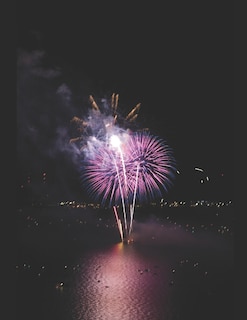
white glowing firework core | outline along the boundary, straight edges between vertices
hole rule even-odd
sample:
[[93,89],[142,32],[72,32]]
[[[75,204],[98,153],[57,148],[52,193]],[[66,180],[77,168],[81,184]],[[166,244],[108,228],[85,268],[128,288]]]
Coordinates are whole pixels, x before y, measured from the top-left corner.
[[121,142],[118,136],[116,135],[112,135],[110,138],[110,142],[113,147],[118,148],[120,147],[121,143]]

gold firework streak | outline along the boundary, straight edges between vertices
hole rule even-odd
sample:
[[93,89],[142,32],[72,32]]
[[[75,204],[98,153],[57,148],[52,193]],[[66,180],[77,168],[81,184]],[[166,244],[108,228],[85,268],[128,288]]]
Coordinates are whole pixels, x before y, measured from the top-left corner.
[[82,140],[82,137],[78,137],[70,139],[69,143],[74,143],[78,141]]
[[137,117],[137,113],[139,110],[141,105],[139,102],[130,112],[126,117],[125,119],[128,120],[132,121],[133,120]]
[[87,122],[86,122],[79,118],[75,116],[71,119],[71,123],[75,123],[77,125],[82,127],[86,127],[87,126]]
[[115,125],[117,121],[117,115],[115,115],[113,121],[114,126]]
[[135,120],[137,118],[138,114],[136,114],[132,116],[129,120],[129,122],[131,122]]
[[89,97],[89,99],[94,110],[95,109],[97,111],[99,111],[99,108],[94,99],[91,94]]
[[119,94],[117,94],[113,93],[111,99],[111,106],[113,111],[113,115],[115,115],[116,109],[117,111],[119,96]]
[[115,93],[113,93],[111,97],[111,106],[114,111],[115,108]]

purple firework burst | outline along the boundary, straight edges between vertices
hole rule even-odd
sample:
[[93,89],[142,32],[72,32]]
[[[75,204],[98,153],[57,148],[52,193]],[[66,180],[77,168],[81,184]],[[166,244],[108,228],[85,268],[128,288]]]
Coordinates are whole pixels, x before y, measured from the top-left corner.
[[103,204],[107,202],[111,205],[119,204],[123,196],[129,203],[133,202],[133,198],[140,202],[145,202],[154,199],[158,196],[161,197],[163,192],[167,192],[175,176],[175,167],[176,163],[174,158],[172,149],[168,146],[164,140],[147,132],[139,132],[131,134],[118,136],[121,142],[119,146],[115,147],[108,141],[101,141],[94,139],[88,142],[87,146],[84,150],[84,156],[82,162],[81,178],[83,183],[87,185],[89,192],[96,200],[100,200]]
[[129,159],[128,172],[129,180],[133,182],[130,185],[130,190],[133,191],[135,183],[137,187],[137,197],[140,201],[153,199],[157,196],[162,196],[163,191],[167,192],[172,183],[174,177],[175,165],[176,165],[172,149],[167,145],[165,141],[158,137],[147,133],[137,133],[129,140],[129,151],[131,158]]

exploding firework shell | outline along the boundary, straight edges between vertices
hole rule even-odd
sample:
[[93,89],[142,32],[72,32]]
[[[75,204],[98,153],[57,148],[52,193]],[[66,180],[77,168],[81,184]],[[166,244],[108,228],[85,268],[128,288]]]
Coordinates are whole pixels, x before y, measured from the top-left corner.
[[112,205],[119,204],[121,200],[121,196],[131,203],[134,197],[140,202],[145,202],[154,199],[158,196],[161,197],[163,192],[167,192],[172,183],[175,170],[175,162],[172,150],[162,139],[152,135],[148,132],[138,132],[127,136],[119,149],[115,149],[110,145],[108,141],[91,141],[86,149],[83,157],[81,174],[82,182],[87,184],[90,193],[96,200],[100,200],[102,203]]
[[167,192],[169,187],[172,185],[172,181],[174,177],[175,167],[175,161],[172,150],[166,143],[165,141],[158,137],[154,136],[147,132],[139,132],[132,136],[129,142],[129,150],[130,158],[128,162],[128,180],[132,181],[129,186],[132,194],[136,183],[137,187],[137,198],[141,201],[148,201],[153,199],[158,196],[161,197],[163,192]]

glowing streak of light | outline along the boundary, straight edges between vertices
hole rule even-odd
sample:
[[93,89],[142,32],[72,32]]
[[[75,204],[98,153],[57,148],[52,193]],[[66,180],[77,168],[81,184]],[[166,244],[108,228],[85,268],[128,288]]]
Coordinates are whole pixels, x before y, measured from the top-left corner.
[[124,180],[125,190],[125,194],[127,197],[127,189],[128,191],[127,183],[126,168],[123,156],[122,150],[119,144],[118,148],[118,152],[119,150],[122,165],[123,169]]
[[123,212],[124,216],[124,220],[126,233],[127,233],[127,220],[126,209],[123,193],[120,179],[118,167],[115,158],[114,161],[116,169],[118,179],[119,183],[119,188],[121,197]]
[[117,121],[117,115],[115,115],[113,119],[113,125],[115,125]]
[[126,117],[125,119],[128,120],[133,117],[135,113],[139,111],[141,105],[139,102],[129,113]]
[[117,148],[118,151],[120,155],[123,171],[124,178],[125,194],[127,197],[127,189],[128,191],[127,184],[126,168],[125,164],[122,150],[120,146],[121,144],[121,142],[118,136],[114,135],[112,135],[110,139],[111,143],[113,147]]
[[117,206],[113,206],[113,208],[115,215],[118,227],[122,242],[123,242],[123,233],[121,221],[118,216],[118,215],[116,207]]
[[111,99],[111,105],[113,112],[114,115],[116,111],[118,106],[119,94],[117,94],[113,93]]
[[115,93],[113,93],[111,97],[111,107],[114,111],[115,107]]
[[73,138],[69,140],[69,144],[70,142],[71,144],[77,142],[77,141],[81,141],[83,139],[80,137],[75,137],[77,138]]
[[138,116],[138,114],[136,114],[131,118],[130,117],[129,122],[131,122],[135,120]]
[[94,99],[91,94],[89,97],[89,99],[94,110],[95,109],[97,111],[99,111],[99,108]]
[[133,219],[134,213],[135,204],[136,196],[138,181],[139,168],[139,164],[138,162],[137,167],[136,173],[135,186],[133,200],[133,202],[131,206],[130,207],[130,221],[129,234],[129,236],[132,230]]

